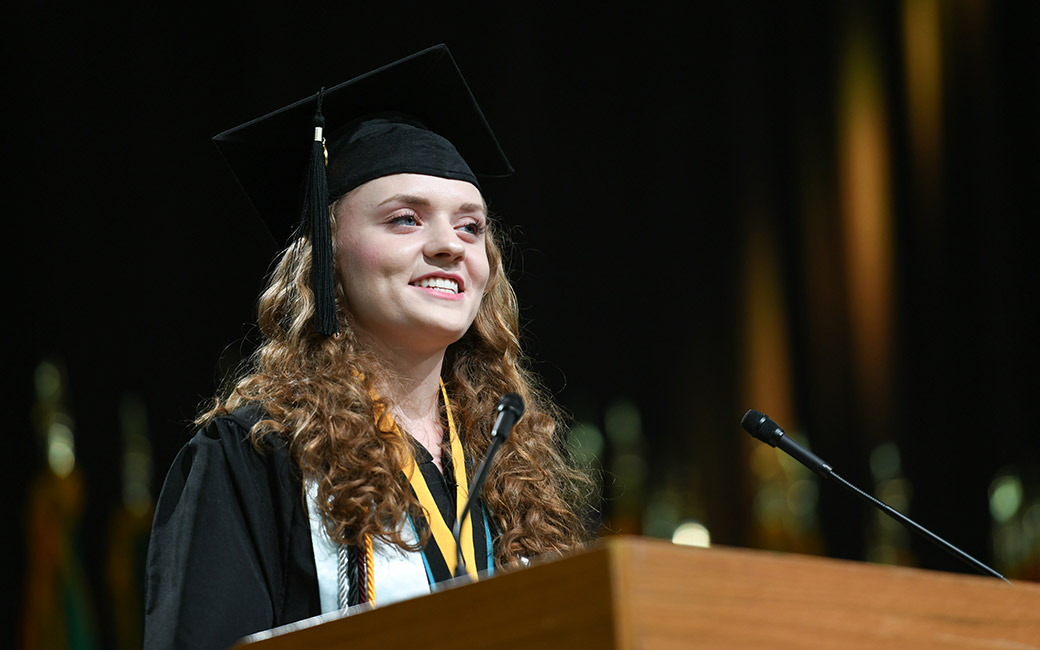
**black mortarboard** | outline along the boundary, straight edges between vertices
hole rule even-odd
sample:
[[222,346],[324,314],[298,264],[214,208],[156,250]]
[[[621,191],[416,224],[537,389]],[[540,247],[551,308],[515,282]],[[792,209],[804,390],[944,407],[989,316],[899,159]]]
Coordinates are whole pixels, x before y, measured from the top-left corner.
[[[447,47],[442,43],[343,83],[215,136],[214,141],[273,237],[281,244],[311,225],[315,258],[313,285],[318,306],[317,328],[326,335],[335,331],[330,235],[320,222],[327,222],[327,202],[370,180],[394,173],[418,173],[469,181],[479,186],[477,176],[502,177],[513,171]],[[322,135],[328,142],[328,163],[326,168],[321,139]],[[316,142],[316,127],[322,127]]]

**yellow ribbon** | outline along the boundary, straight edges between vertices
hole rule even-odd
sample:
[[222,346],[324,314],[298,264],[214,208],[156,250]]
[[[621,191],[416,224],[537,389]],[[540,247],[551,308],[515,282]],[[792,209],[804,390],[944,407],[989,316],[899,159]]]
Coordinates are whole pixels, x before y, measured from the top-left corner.
[[[451,529],[447,525],[413,456],[409,467],[405,469],[412,487],[426,515],[434,539],[451,574],[455,575],[458,552]],[[455,426],[447,393],[442,380],[440,386],[445,406],[448,425],[453,468],[456,485],[456,518],[460,517],[468,496],[468,485],[463,448]],[[473,538],[471,515],[467,514],[460,530],[462,553],[467,572],[472,579],[477,580],[477,570]],[[394,430],[400,433],[391,413],[386,416]],[[377,421],[381,414],[381,409],[376,412]]]

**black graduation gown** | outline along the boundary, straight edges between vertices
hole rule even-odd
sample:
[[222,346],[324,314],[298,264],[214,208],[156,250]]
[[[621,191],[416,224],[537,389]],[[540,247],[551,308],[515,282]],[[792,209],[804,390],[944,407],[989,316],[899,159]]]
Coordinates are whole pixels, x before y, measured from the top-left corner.
[[[209,423],[176,455],[159,497],[147,555],[144,650],[227,648],[244,636],[322,614],[308,515],[300,473],[283,440],[273,435],[265,438],[261,453],[252,444],[249,431],[263,415],[258,406],[247,406]],[[416,443],[417,463],[449,527],[455,522],[455,492],[449,456],[445,458],[446,476],[440,473],[426,450]],[[474,542],[478,571],[487,570],[487,528],[480,506],[474,509]],[[435,582],[452,578],[432,536],[424,552]],[[417,520],[421,532],[425,532],[426,521]]]
[[228,648],[241,637],[320,614],[321,608],[308,518],[299,472],[284,442],[273,436],[266,439],[263,453],[257,453],[248,433],[262,413],[257,407],[246,407],[214,420],[197,433],[177,456],[166,479],[158,501],[147,555],[144,649],[190,648],[199,650]]

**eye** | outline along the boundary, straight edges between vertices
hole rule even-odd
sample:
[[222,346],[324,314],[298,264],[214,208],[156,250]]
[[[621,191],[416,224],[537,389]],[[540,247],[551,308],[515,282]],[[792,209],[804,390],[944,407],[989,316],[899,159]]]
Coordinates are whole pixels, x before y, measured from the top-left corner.
[[475,221],[462,224],[458,226],[458,229],[466,233],[475,237],[482,235],[486,230],[486,225],[476,221]]
[[418,216],[414,213],[410,212],[405,212],[394,215],[388,219],[388,224],[396,226],[419,226]]

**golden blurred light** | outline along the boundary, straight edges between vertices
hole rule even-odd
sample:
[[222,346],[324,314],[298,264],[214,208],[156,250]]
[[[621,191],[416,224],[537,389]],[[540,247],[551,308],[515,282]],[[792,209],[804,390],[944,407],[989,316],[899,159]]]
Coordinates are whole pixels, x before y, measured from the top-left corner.
[[869,463],[875,482],[880,482],[892,479],[898,477],[901,473],[901,459],[899,449],[894,443],[888,442],[879,445],[872,451],[869,459]]
[[871,562],[887,564],[899,564],[900,553],[900,549],[890,544],[878,544],[870,548],[867,553],[867,559]]
[[[869,463],[874,482],[874,496],[882,502],[902,513],[908,512],[912,496],[912,483],[902,476],[900,452],[897,445],[890,441],[876,446],[870,456]],[[909,536],[905,527],[887,514],[878,510],[873,513],[872,522],[867,541],[867,557],[870,561],[889,564],[913,564],[914,560],[909,547]]]
[[73,471],[75,464],[75,450],[73,433],[70,427],[62,422],[53,422],[48,429],[46,445],[48,465],[55,475],[62,478],[68,477]]
[[1009,520],[1018,512],[1023,500],[1023,488],[1021,480],[1016,474],[1010,473],[998,477],[991,484],[989,492],[990,498],[990,510],[993,517],[998,523],[1003,523]]
[[858,387],[868,413],[873,413],[878,423],[884,423],[889,409],[888,391],[890,386],[893,318],[893,245],[890,176],[889,125],[886,113],[880,49],[875,37],[861,21],[853,20],[846,38],[842,68],[839,119],[841,210],[844,230],[851,331]]
[[781,480],[783,477],[778,456],[778,452],[773,448],[765,444],[759,444],[752,447],[751,452],[750,466],[755,477],[760,481],[775,480]]
[[1034,538],[1040,538],[1040,499],[1034,499],[1028,507],[1024,509],[1021,517],[1023,529],[1027,534]]
[[943,73],[941,0],[904,0],[902,24],[905,66],[905,82],[911,151],[918,193],[924,209],[919,212],[925,217],[930,216],[937,200],[942,167],[943,99]]
[[672,540],[673,544],[706,548],[710,547],[710,534],[707,528],[699,522],[695,521],[687,521],[679,525],[675,530],[672,536]]
[[612,466],[612,470],[618,478],[622,485],[633,486],[638,486],[643,484],[646,474],[646,464],[642,456],[636,453],[627,452],[615,456]]
[[[902,478],[895,478],[880,482],[877,486],[876,491],[877,498],[890,506],[894,509],[904,513],[909,509],[910,502],[912,494],[912,487],[909,480]],[[887,515],[884,519],[888,520]]]
[[571,455],[580,463],[590,466],[600,462],[605,444],[604,436],[595,425],[588,423],[580,423],[571,430],[567,439]]
[[604,423],[607,435],[612,444],[621,447],[631,446],[639,442],[641,435],[641,418],[637,406],[629,400],[620,400],[610,405],[604,416]]
[[653,493],[647,501],[644,512],[643,534],[653,537],[670,537],[673,533],[680,520],[682,505],[682,498],[675,489],[664,488]]
[[1021,561],[1022,557],[1027,554],[1028,550],[1025,544],[1026,540],[1018,526],[1008,525],[1006,526],[1001,526],[993,533],[993,546],[996,556],[1003,562],[1010,564],[1015,564]]
[[119,407],[119,412],[122,428],[123,450],[122,468],[123,488],[123,503],[130,512],[141,515],[147,513],[152,505],[151,485],[152,473],[152,455],[151,444],[147,435],[147,413],[143,402],[135,396],[127,395],[122,400]]
[[766,411],[778,422],[794,423],[792,385],[793,370],[789,352],[788,314],[784,298],[782,274],[776,236],[769,227],[766,214],[751,214],[751,227],[745,242],[743,281],[743,310],[744,390],[747,401]]
[[38,364],[35,371],[34,380],[37,397],[40,401],[49,402],[55,401],[60,397],[61,391],[61,372],[57,366],[49,362],[45,361]]
[[754,500],[755,517],[761,521],[767,521],[772,519],[783,520],[788,513],[787,498],[786,490],[774,483],[768,483],[761,486],[758,490]]
[[786,500],[788,508],[793,514],[799,517],[811,516],[814,512],[818,501],[819,494],[817,485],[815,481],[807,479],[803,479],[794,482],[787,490]]

